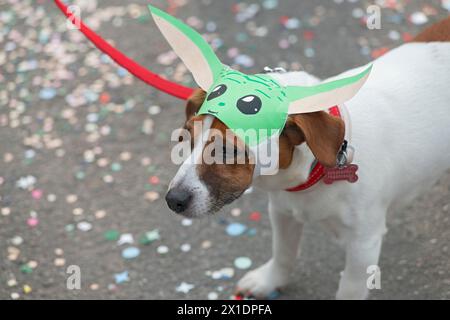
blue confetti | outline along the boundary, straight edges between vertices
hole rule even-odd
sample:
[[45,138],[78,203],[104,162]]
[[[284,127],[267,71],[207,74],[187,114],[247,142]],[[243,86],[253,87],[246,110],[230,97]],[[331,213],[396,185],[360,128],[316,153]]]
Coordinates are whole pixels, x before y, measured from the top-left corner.
[[238,236],[244,233],[247,229],[248,228],[244,225],[240,223],[232,223],[228,225],[226,229],[227,234],[231,236]]
[[278,291],[274,291],[270,293],[267,297],[267,299],[272,300],[276,299],[280,296],[280,292]]
[[128,71],[126,69],[122,68],[119,67],[117,70],[117,75],[118,73],[119,77],[123,77],[127,75],[128,73]]
[[39,97],[44,100],[48,100],[53,99],[56,95],[56,90],[53,88],[45,88],[41,90],[39,94]]
[[131,247],[124,249],[122,252],[122,257],[125,259],[133,259],[139,256],[140,252],[139,248],[135,247]]
[[125,271],[114,275],[115,279],[115,281],[118,285],[119,284],[130,280],[129,279],[128,271]]

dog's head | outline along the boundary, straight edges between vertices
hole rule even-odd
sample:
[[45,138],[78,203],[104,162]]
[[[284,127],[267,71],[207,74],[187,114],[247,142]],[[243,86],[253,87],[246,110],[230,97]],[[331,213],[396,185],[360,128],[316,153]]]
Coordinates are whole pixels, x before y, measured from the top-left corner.
[[[216,212],[225,205],[235,201],[252,184],[254,167],[249,150],[239,137],[232,134],[226,125],[216,118],[212,119],[209,132],[202,143],[196,144],[202,134],[202,128],[208,116],[196,114],[206,98],[206,92],[198,88],[187,102],[185,129],[189,131],[188,139],[193,151],[196,147],[199,155],[204,156],[219,151],[220,155],[215,154],[215,159],[223,160],[210,163],[203,161],[197,163],[188,158],[181,166],[170,184],[166,197],[167,204],[173,211],[188,217],[198,217]],[[344,137],[344,124],[341,119],[331,116],[326,112],[320,111],[309,113],[289,116],[277,142],[279,146],[278,162],[280,170],[288,168],[291,164],[295,147],[305,142],[321,164],[331,167],[335,165],[336,157]]]
[[[294,147],[305,141],[318,160],[327,165],[334,166],[335,158],[343,138],[343,124],[322,111],[332,106],[343,103],[355,95],[369,75],[370,67],[355,75],[321,83],[311,86],[291,85],[266,74],[247,75],[239,71],[230,69],[219,60],[214,51],[199,33],[175,18],[160,10],[150,6],[151,14],[158,27],[175,52],[191,72],[195,80],[201,89],[195,92],[188,102],[186,127],[190,132],[190,141],[193,145],[193,153],[183,164],[170,186],[166,198],[170,208],[175,211],[190,216],[197,216],[216,211],[240,196],[250,185],[255,171],[259,176],[263,158],[276,159],[276,168],[286,168],[291,164]],[[197,161],[199,158],[204,161],[204,154],[209,155],[210,149],[214,153],[213,162]],[[271,151],[276,150],[273,154],[262,154],[264,144],[270,147]],[[195,122],[201,122],[208,130],[196,129]]]

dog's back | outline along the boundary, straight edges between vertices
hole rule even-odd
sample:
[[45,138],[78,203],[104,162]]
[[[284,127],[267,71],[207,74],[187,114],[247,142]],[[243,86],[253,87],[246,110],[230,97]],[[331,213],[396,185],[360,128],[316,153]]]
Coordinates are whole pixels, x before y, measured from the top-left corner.
[[418,35],[411,41],[416,42],[450,42],[450,15],[449,17],[439,22],[432,25],[426,29]]
[[[374,197],[373,201],[382,200],[388,207],[392,203],[397,207],[401,207],[434,183],[450,165],[450,17],[427,29],[415,38],[414,42],[406,44],[392,50],[373,62],[374,66],[366,83],[356,96],[346,103],[350,114],[353,134],[351,143],[356,150],[354,160],[360,167],[358,174],[360,178],[357,184],[341,184],[339,189],[347,189],[344,193],[351,197],[353,189],[364,188],[366,197]],[[298,82],[304,85],[312,84],[320,80],[304,73],[298,72],[279,75],[294,84]],[[366,67],[362,67],[342,73],[339,77],[357,73]]]
[[[318,192],[330,192],[337,189],[346,189],[341,193],[351,198],[358,188],[366,189],[365,197],[374,197],[373,201],[381,200],[388,206],[394,202],[400,206],[407,203],[437,180],[450,165],[450,41],[450,17],[427,29],[411,42],[392,50],[375,61],[371,74],[366,83],[356,96],[346,103],[351,117],[353,137],[351,143],[356,150],[354,160],[360,167],[358,174],[360,178],[357,184],[340,184],[338,188],[319,188]],[[290,85],[311,85],[317,83],[318,79],[304,72],[290,72],[273,76]],[[356,74],[366,67],[362,67],[344,72],[338,77]],[[275,180],[272,176],[269,181]]]
[[[394,205],[402,206],[437,180],[446,169],[450,167],[450,41],[450,17],[440,23],[429,28],[415,38],[415,42],[400,46],[375,61],[373,71],[366,84],[357,96],[348,103],[353,125],[353,143],[356,149],[355,162],[362,164],[360,174],[362,183],[365,177],[377,188],[382,188],[388,202],[395,201]],[[373,172],[380,173],[375,176]]]

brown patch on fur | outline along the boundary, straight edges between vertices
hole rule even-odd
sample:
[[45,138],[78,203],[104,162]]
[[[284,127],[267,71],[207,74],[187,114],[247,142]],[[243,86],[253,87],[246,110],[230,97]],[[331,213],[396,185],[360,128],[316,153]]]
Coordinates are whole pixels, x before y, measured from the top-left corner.
[[450,41],[450,15],[449,17],[434,24],[427,28],[418,35],[411,41],[415,42],[446,42]]
[[[233,201],[241,195],[250,185],[252,180],[254,165],[249,163],[248,155],[245,152],[245,144],[233,134],[227,133],[228,127],[218,119],[214,119],[211,128],[217,131],[223,139],[221,143],[225,146],[228,138],[228,142],[229,146],[235,146],[237,152],[241,154],[245,154],[245,163],[219,164],[208,164],[204,163],[197,166],[197,172],[200,179],[206,184],[217,203],[213,204],[219,209],[222,206]],[[204,101],[206,97],[206,92],[201,89],[196,89],[188,100],[186,107],[186,121],[184,127],[190,131],[192,144],[199,133],[194,131],[194,123],[197,121],[203,121],[204,115],[197,116],[196,114]],[[211,144],[216,137],[211,134],[205,146],[205,148]],[[234,152],[232,147],[225,151]]]
[[198,89],[195,89],[191,96],[188,98],[185,112],[186,114],[186,119],[187,121],[193,117],[198,111],[206,97],[206,92],[200,88],[196,88]]
[[305,138],[302,132],[291,117],[289,117],[281,134],[279,140],[279,166],[282,170],[288,168],[291,164],[295,147],[296,146],[304,142]]
[[345,126],[343,120],[331,115],[323,111],[318,112],[308,113],[290,116],[280,138],[280,168],[286,168],[291,164],[294,147],[299,144],[305,141],[318,161],[328,167],[334,167],[336,163],[336,157],[344,139],[345,131]]
[[[183,128],[189,130],[191,137],[191,148],[193,148],[195,139],[199,132],[194,132],[194,123],[197,121],[203,121],[204,116],[196,116],[196,114],[200,108],[203,102],[206,97],[206,92],[199,88],[197,88],[188,99],[185,110],[186,118]],[[183,140],[180,136],[179,143]]]
[[[233,152],[232,158],[235,151],[245,157],[245,163],[237,163],[234,160],[233,163],[221,164],[214,163],[212,164],[202,164],[197,166],[197,172],[200,179],[208,186],[209,190],[213,196],[219,202],[215,205],[220,207],[233,201],[239,197],[250,185],[252,180],[254,165],[249,163],[249,159],[245,151],[245,146],[243,142],[234,135],[227,134],[228,127],[219,120],[214,118],[211,128],[219,131],[222,138],[222,142],[224,147],[228,141],[229,146],[234,146],[235,150],[228,150],[234,148],[228,148],[225,152]],[[212,143],[210,139],[207,144]],[[227,138],[232,139],[227,141]]]

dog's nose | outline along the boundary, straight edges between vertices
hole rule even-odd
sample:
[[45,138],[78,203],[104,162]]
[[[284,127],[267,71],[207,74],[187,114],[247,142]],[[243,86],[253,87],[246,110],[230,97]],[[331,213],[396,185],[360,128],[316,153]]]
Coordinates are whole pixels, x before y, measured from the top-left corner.
[[189,204],[192,197],[192,194],[184,190],[176,188],[172,188],[174,189],[169,190],[165,198],[168,205],[170,209],[177,213],[181,213],[186,210]]

